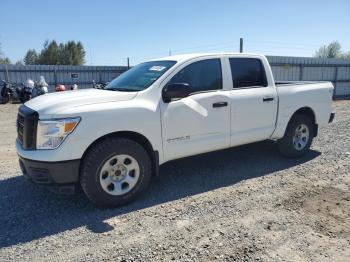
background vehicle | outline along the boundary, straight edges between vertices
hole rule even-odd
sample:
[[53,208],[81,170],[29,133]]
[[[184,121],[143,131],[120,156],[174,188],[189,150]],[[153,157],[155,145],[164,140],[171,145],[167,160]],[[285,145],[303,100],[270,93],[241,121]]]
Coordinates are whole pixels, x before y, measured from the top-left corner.
[[22,103],[24,103],[32,98],[32,95],[34,87],[34,83],[31,79],[27,79],[25,83],[23,83],[19,86],[16,86],[10,83],[3,80],[2,79],[3,85],[3,89],[2,87],[1,93],[2,103],[7,103],[11,101],[13,102],[17,102],[18,100]]
[[99,206],[114,206],[124,204],[134,199],[142,193],[150,182],[152,173],[157,175],[159,165],[174,159],[269,139],[277,141],[278,147],[282,154],[291,157],[300,157],[307,152],[318,129],[332,121],[334,117],[331,107],[333,88],[331,82],[297,82],[279,83],[275,82],[268,62],[264,56],[244,54],[190,54],[168,57],[147,62],[134,67],[115,79],[102,90],[92,89],[40,97],[27,103],[19,109],[18,120],[18,137],[16,145],[23,174],[30,178],[35,182],[45,184],[69,184],[79,182],[90,200]]
[[34,97],[49,93],[48,92],[48,85],[45,80],[44,76],[40,76],[40,78],[39,82],[35,83],[33,90],[33,92],[32,96]]
[[78,90],[78,85],[77,84],[73,84],[72,86],[71,84],[70,90]]
[[55,88],[55,92],[59,92],[66,91],[66,89],[65,85],[61,84],[57,85]]
[[13,96],[15,92],[15,88],[10,84],[12,83],[7,82],[4,80],[2,80],[2,86],[0,96],[1,94],[1,103],[4,104],[8,103],[11,99]]
[[103,89],[110,83],[108,82],[100,83],[96,83],[94,79],[92,84],[93,86],[93,88],[98,89]]
[[23,83],[22,82],[22,86],[17,88],[17,91],[19,99],[22,102],[20,103],[24,103],[28,101],[32,98],[33,94],[33,90],[35,86],[34,80],[28,79]]

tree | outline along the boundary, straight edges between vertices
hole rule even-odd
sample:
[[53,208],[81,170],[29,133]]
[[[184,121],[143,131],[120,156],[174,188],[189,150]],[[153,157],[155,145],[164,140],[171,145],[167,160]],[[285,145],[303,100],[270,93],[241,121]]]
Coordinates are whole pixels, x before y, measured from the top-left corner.
[[20,60],[16,61],[15,65],[24,65],[24,64],[23,60]]
[[60,57],[60,64],[67,65],[81,65],[85,63],[85,51],[83,46],[81,42],[69,41],[65,44],[60,43],[59,47]]
[[25,65],[33,64],[56,65],[81,65],[85,63],[85,51],[83,46],[81,42],[69,41],[66,43],[58,43],[53,39],[50,43],[47,39],[44,44],[43,48],[39,54],[33,49],[28,50],[24,59]]
[[69,60],[68,59],[67,55],[65,51],[65,45],[64,43],[60,43],[58,48],[59,52],[59,63],[62,65],[68,64],[65,61]]
[[27,65],[33,65],[38,64],[39,60],[39,57],[36,51],[36,50],[33,49],[29,49],[26,54],[23,60],[26,66]]
[[76,48],[75,58],[74,62],[78,65],[86,64],[85,63],[85,57],[86,53],[84,49],[83,44],[79,41],[78,43],[77,41]]
[[315,52],[314,57],[325,58],[341,58],[342,54],[341,47],[340,43],[338,41],[334,41],[326,46],[327,45],[325,45]]
[[47,39],[44,44],[44,47],[40,54],[39,59],[39,64],[46,65],[55,65],[59,64],[59,55],[57,42],[54,40],[53,39],[50,43]]
[[350,51],[348,52],[342,53],[340,58],[346,59],[350,59]]
[[11,64],[11,62],[9,58],[7,57],[0,57],[0,64]]
[[2,52],[1,46],[1,42],[0,45],[0,64],[11,64],[11,62],[9,58],[4,56]]

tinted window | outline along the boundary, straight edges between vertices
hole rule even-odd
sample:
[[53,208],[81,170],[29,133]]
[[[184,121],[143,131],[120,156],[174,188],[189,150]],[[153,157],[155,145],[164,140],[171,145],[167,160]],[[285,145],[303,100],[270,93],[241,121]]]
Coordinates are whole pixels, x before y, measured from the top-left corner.
[[194,92],[222,89],[222,81],[221,64],[220,59],[211,59],[195,62],[186,67],[179,72],[171,79],[169,83],[188,83],[193,91]]
[[261,60],[252,58],[230,58],[229,61],[230,61],[231,71],[233,82],[233,87],[235,88],[255,86],[267,86],[266,74],[263,66]]

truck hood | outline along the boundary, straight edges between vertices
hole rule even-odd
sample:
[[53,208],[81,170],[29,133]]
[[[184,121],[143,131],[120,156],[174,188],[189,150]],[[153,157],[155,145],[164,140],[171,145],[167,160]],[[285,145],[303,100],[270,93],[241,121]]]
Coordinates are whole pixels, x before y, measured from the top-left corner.
[[133,99],[137,94],[137,92],[128,92],[112,91],[96,89],[84,89],[82,90],[65,91],[47,94],[37,97],[25,103],[25,105],[34,110],[40,113],[49,114],[54,114],[58,112],[62,112],[63,108],[69,108],[92,104],[104,103],[109,102],[113,102],[124,101]]

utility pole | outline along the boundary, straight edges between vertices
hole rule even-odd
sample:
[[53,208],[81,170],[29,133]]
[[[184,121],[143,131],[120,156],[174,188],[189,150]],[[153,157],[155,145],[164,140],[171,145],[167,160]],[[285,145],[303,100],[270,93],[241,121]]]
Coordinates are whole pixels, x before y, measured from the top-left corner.
[[127,69],[131,68],[130,67],[130,60],[128,56],[127,58]]
[[169,54],[170,57],[172,54],[170,49]]
[[243,38],[240,38],[240,53],[243,53]]

